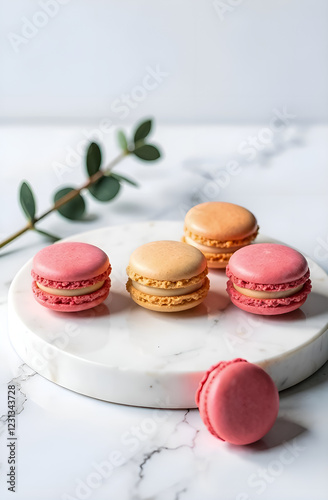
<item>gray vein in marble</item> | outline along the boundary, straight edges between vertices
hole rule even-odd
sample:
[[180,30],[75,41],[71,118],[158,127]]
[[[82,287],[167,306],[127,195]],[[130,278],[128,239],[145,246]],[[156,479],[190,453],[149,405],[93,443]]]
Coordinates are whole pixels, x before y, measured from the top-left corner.
[[[140,485],[140,484],[143,479],[145,474],[144,469],[145,466],[154,455],[162,452],[163,450],[168,451],[175,451],[182,448],[188,448],[192,450],[194,449],[197,437],[200,431],[190,424],[187,419],[188,413],[191,411],[188,409],[184,414],[183,419],[175,425],[174,429],[170,437],[178,432],[178,427],[182,425],[182,424],[186,424],[194,430],[195,432],[190,444],[183,443],[175,447],[171,447],[163,445],[155,449],[148,453],[144,454],[144,459],[139,465],[139,478],[136,484],[136,490]],[[183,490],[178,494],[180,495]]]
[[[37,373],[30,368],[29,368],[27,364],[23,363],[18,368],[19,374],[15,377],[8,381],[7,385],[15,385],[16,389],[15,400],[16,409],[15,411],[16,415],[20,414],[24,410],[24,406],[27,399],[26,394],[22,390],[22,384],[28,380]],[[8,416],[5,412],[0,418],[0,424],[1,422],[0,431],[0,436],[5,428],[5,425],[8,419]]]
[[[328,354],[328,335],[321,339],[319,329],[326,326],[328,315],[326,308],[326,299],[318,302],[312,298],[300,313],[289,318],[251,318],[247,314],[231,305],[222,310],[228,300],[225,290],[226,280],[223,273],[211,272],[212,295],[197,309],[174,316],[152,313],[131,303],[128,296],[123,295],[121,279],[125,278],[125,266],[133,247],[144,242],[159,239],[178,239],[182,230],[181,222],[150,222],[99,229],[81,234],[79,239],[99,246],[110,253],[115,275],[112,285],[111,299],[106,302],[110,315],[76,315],[72,320],[81,331],[81,335],[74,340],[67,329],[71,320],[63,315],[52,315],[50,323],[48,311],[40,309],[31,296],[30,289],[27,285],[30,279],[30,261],[19,271],[10,294],[9,307],[10,338],[21,358],[51,381],[80,393],[87,389],[87,395],[108,401],[148,407],[159,407],[158,401],[165,401],[161,407],[195,408],[194,394],[197,388],[199,372],[204,371],[221,359],[240,357],[265,365],[277,386],[290,374],[288,385],[296,383],[312,373],[326,361]],[[328,277],[320,287],[313,278],[315,294],[328,296]],[[124,240],[123,235],[130,231],[125,245],[120,245]],[[162,443],[175,446],[180,442]],[[321,272],[319,267],[312,263],[312,267]],[[312,358],[316,360],[316,364],[311,363]],[[93,323],[87,324],[87,319]]]
[[[197,347],[190,349],[184,349],[184,350],[173,354],[173,356],[179,356],[191,353],[191,352],[195,352],[196,350],[198,353],[199,348]],[[172,354],[168,354],[167,357],[172,356]]]
[[174,500],[180,500],[180,498],[182,494],[187,492],[187,488],[185,487],[180,490],[176,492]]

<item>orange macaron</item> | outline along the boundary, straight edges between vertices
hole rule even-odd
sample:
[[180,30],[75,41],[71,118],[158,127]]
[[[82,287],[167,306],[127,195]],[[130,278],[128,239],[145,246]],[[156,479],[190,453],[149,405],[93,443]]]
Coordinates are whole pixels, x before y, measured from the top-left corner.
[[250,211],[245,208],[235,204],[224,202],[207,202],[195,206],[190,209],[185,217],[184,234],[182,241],[191,245],[202,251],[206,258],[210,268],[225,268],[228,263],[230,258],[235,251],[251,243],[257,236],[259,227],[256,218]]

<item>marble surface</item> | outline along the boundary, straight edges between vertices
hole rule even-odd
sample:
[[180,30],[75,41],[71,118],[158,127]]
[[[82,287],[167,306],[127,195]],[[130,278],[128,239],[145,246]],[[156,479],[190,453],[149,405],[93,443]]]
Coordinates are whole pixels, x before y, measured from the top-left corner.
[[[280,393],[280,409],[277,423],[262,441],[247,447],[230,446],[218,441],[204,428],[197,410],[164,410],[129,407],[91,399],[62,388],[40,376],[23,363],[10,344],[7,325],[7,299],[10,283],[19,270],[36,252],[48,243],[38,235],[31,232],[1,251],[0,311],[1,337],[0,364],[0,499],[33,500],[83,499],[100,500],[219,500],[278,500],[326,500],[327,482],[326,465],[327,461],[328,368],[327,364],[305,381]],[[249,136],[257,135],[265,124],[250,127],[214,126],[158,127],[154,138],[165,149],[165,158],[155,166],[146,166],[131,159],[117,168],[118,172],[135,178],[141,183],[138,191],[126,185],[117,200],[105,206],[88,199],[89,222],[70,223],[53,214],[39,225],[63,237],[106,226],[151,220],[182,220],[187,209],[197,202],[216,199],[244,204],[257,215],[263,233],[290,244],[309,256],[327,271],[328,267],[327,183],[328,127],[287,128],[279,134],[249,162],[238,153],[238,145]],[[23,224],[24,220],[17,203],[17,186],[23,177],[32,183],[38,197],[38,211],[48,207],[51,194],[59,184],[76,185],[84,178],[77,165],[59,179],[53,167],[54,162],[64,162],[69,147],[74,150],[83,138],[82,129],[93,130],[97,124],[89,123],[76,126],[13,126],[1,128],[0,139],[2,155],[0,210],[2,214],[11,214],[1,220],[1,236],[5,237]],[[12,382],[16,385],[17,463],[16,494],[7,490],[6,475],[8,471],[7,424],[7,389]],[[225,165],[231,160],[237,160],[242,170],[223,185]],[[103,138],[105,158],[112,158],[116,145],[111,133]]]
[[[30,367],[51,381],[74,391],[106,401],[136,406],[189,409],[196,407],[195,394],[200,381],[207,370],[220,361],[241,357],[260,365],[271,375],[280,391],[300,382],[320,368],[328,360],[328,277],[324,270],[310,260],[312,291],[305,304],[293,313],[272,317],[255,316],[240,310],[231,303],[226,292],[227,279],[224,270],[209,271],[210,291],[204,302],[196,308],[179,313],[166,314],[149,311],[135,304],[125,290],[126,268],[130,255],[135,248],[145,243],[162,239],[180,240],[183,230],[183,222],[170,222],[158,221],[109,227],[76,235],[69,239],[97,245],[109,255],[112,267],[110,296],[101,305],[91,310],[78,313],[58,313],[40,306],[31,294],[31,259],[14,278],[9,293],[9,337],[18,354]],[[254,243],[267,242],[271,239],[260,234]]]

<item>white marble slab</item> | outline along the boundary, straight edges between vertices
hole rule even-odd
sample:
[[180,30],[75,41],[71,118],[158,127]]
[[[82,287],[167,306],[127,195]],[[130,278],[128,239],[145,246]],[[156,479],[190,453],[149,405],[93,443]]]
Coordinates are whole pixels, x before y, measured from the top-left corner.
[[[1,251],[0,311],[1,337],[0,362],[0,466],[0,500],[66,500],[70,499],[99,500],[255,500],[327,500],[327,475],[324,465],[327,461],[328,363],[302,383],[281,392],[279,416],[273,429],[258,443],[245,447],[231,446],[214,438],[206,429],[197,410],[162,410],[122,406],[88,398],[51,383],[23,364],[10,344],[7,332],[7,298],[10,282],[22,265],[48,242],[32,231]],[[150,166],[128,159],[118,167],[118,172],[140,181],[140,190],[125,186],[115,201],[107,205],[101,205],[88,198],[88,213],[94,215],[93,221],[71,223],[54,214],[40,223],[40,228],[64,236],[99,227],[156,219],[173,219],[182,221],[185,211],[197,202],[210,201],[214,191],[207,190],[221,173],[209,167],[221,167],[233,158],[241,141],[258,133],[260,125],[249,127],[221,126],[178,127],[157,125],[154,139],[164,148],[165,160]],[[327,167],[328,127],[321,126],[299,129],[292,139],[288,131],[289,142],[270,145],[251,163],[243,162],[241,173],[219,191],[219,200],[243,204],[257,215],[262,231],[294,246],[311,257],[328,271],[328,225],[321,215],[327,213]],[[7,236],[25,222],[17,204],[17,187],[20,179],[27,178],[36,191],[40,208],[48,206],[55,184],[78,185],[84,181],[83,169],[77,168],[60,180],[52,173],[51,164],[54,160],[64,162],[68,145],[74,149],[81,138],[81,124],[70,127],[61,123],[56,126],[13,126],[1,127],[4,187],[0,202],[3,214],[11,214],[2,220],[2,237]],[[7,434],[6,429],[7,385],[13,381],[17,388],[18,467],[16,494],[7,490]],[[109,462],[118,450],[123,455],[123,463],[108,474],[96,476],[98,465]],[[108,159],[112,158],[116,145],[110,136],[102,145]],[[86,127],[92,131],[96,124],[88,123]]]
[[[328,277],[320,267],[309,259],[313,290],[303,308],[288,314],[275,317],[262,317],[245,313],[231,304],[225,291],[226,277],[222,270],[210,271],[211,289],[205,302],[193,310],[169,314],[151,312],[136,305],[125,290],[126,275],[125,270],[131,252],[138,246],[149,241],[161,239],[179,239],[182,233],[182,222],[148,222],[103,228],[81,234],[67,239],[95,244],[108,253],[113,267],[111,293],[106,302],[92,310],[79,313],[60,313],[48,310],[36,303],[31,292],[31,260],[17,274],[11,286],[9,296],[9,332],[12,343],[20,357],[32,368],[51,381],[77,392],[103,400],[137,406],[168,408],[195,408],[194,394],[204,372],[213,364],[221,360],[243,357],[262,366],[273,378],[280,391],[303,380],[320,368],[328,358]],[[264,236],[256,241],[269,241]]]

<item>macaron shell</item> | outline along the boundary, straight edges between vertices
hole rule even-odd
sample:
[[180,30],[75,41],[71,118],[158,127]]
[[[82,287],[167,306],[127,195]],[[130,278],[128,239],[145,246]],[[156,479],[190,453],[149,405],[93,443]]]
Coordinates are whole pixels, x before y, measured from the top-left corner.
[[107,255],[99,248],[93,245],[79,242],[65,242],[54,244],[44,248],[36,254],[33,260],[33,271],[42,278],[58,282],[65,281],[69,282],[74,281],[88,280],[104,273],[109,268],[109,260]]
[[276,419],[279,408],[279,397],[277,389],[273,381],[263,369],[251,363],[242,363],[230,363],[215,376],[215,370],[213,375],[204,385],[202,391],[205,391],[206,404],[203,410],[206,416],[206,420],[217,437],[233,444],[242,445],[252,443],[262,438],[272,427]]
[[296,303],[291,303],[288,305],[281,305],[278,307],[266,307],[259,305],[254,305],[242,303],[236,300],[232,297],[230,297],[232,303],[240,309],[246,312],[261,315],[271,316],[272,315],[285,314],[293,311],[297,309],[302,306],[305,302],[307,297],[300,301]]
[[198,407],[200,403],[200,399],[204,385],[206,384],[210,376],[215,373],[217,374],[218,373],[224,368],[228,365],[232,363],[242,362],[246,362],[248,361],[242,358],[235,358],[235,359],[227,361],[220,361],[220,362],[216,364],[211,366],[205,373],[202,378],[199,384],[198,388],[196,392],[195,399],[197,405]]
[[32,289],[34,297],[39,304],[49,309],[62,312],[73,312],[85,310],[95,307],[104,301],[107,297],[109,293],[111,283],[109,277],[100,289],[94,292],[89,294],[71,297],[67,297],[54,295],[43,292],[37,285],[35,281],[32,284]]
[[297,251],[284,245],[269,243],[261,243],[257,244],[253,244],[236,251],[230,259],[228,272],[238,279],[257,284],[282,284],[298,280],[304,276],[308,270],[308,265],[304,256]]
[[149,303],[151,302],[139,301],[135,296],[131,295],[134,302],[140,306],[152,311],[159,312],[168,312],[170,313],[175,312],[179,312],[191,309],[201,304],[204,300],[204,297],[197,300],[194,300],[175,305],[160,305]]
[[253,214],[245,208],[234,204],[223,202],[207,202],[195,206],[188,211],[185,218],[185,223],[186,231],[202,237],[223,242],[227,240],[238,240],[243,239],[251,235],[257,231],[257,221]]
[[185,243],[174,241],[167,240],[163,241],[157,241],[148,243],[139,247],[131,254],[128,269],[142,277],[158,280],[175,282],[181,280],[193,278],[203,272],[207,267],[207,262],[203,254],[197,249]]

